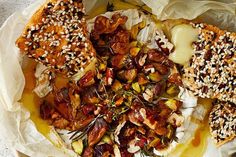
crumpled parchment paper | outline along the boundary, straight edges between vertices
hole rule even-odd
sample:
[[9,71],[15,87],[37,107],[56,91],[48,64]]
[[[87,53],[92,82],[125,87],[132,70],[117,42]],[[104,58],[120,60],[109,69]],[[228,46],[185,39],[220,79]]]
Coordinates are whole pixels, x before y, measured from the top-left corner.
[[[0,29],[0,125],[0,134],[6,141],[8,145],[30,156],[37,157],[44,157],[48,156],[61,157],[70,155],[75,156],[77,155],[63,147],[59,149],[52,144],[42,135],[38,132],[34,124],[30,119],[30,113],[18,102],[21,98],[25,83],[24,76],[21,67],[22,58],[19,53],[18,49],[15,45],[15,41],[22,31],[25,25],[34,12],[44,3],[44,0],[38,0],[23,11],[19,11],[10,16]],[[197,18],[201,21],[209,23],[230,31],[236,31],[236,2],[233,0],[207,1],[201,0],[196,1],[190,0],[134,0],[136,1],[128,0],[131,3],[135,2],[137,4],[145,4],[151,8],[153,13],[161,20],[183,18],[191,20],[192,19]],[[204,155],[206,157],[228,157],[230,153],[234,152],[236,149],[236,140],[233,141],[217,149],[216,148],[210,139],[209,139],[207,150]],[[88,13],[101,5],[106,5],[108,1],[106,0],[83,0]],[[58,138],[51,132],[51,138],[56,140]]]

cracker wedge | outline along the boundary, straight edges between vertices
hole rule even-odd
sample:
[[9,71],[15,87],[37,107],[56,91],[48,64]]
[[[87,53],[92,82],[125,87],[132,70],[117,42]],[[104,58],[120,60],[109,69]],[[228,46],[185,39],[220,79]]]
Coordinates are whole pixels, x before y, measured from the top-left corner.
[[49,67],[50,67],[60,73],[65,74],[69,77],[79,72],[84,70],[95,58],[96,54],[94,49],[89,39],[89,35],[88,35],[85,17],[84,18],[85,13],[83,5],[81,0],[47,0],[45,4],[36,12],[34,14],[26,26],[21,36],[17,39],[16,44],[20,49],[21,52],[29,57],[34,59],[38,62],[40,62]]

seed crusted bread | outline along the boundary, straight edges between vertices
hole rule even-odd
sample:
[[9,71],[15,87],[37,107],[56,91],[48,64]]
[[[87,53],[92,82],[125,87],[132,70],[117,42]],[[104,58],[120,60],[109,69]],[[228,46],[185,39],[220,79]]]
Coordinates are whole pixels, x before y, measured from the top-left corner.
[[205,24],[195,24],[192,26],[199,30],[198,40],[193,44],[194,48],[194,53],[191,60],[189,65],[184,68],[183,78],[183,82],[186,87],[190,90],[197,96],[204,98],[216,98],[222,101],[228,101],[236,103],[236,52],[236,33],[233,33],[222,30],[214,26]]
[[210,131],[213,138],[217,146],[220,146],[232,140],[236,137],[236,105],[232,103],[227,102],[223,102],[217,101],[214,106],[210,114],[209,119]]
[[56,71],[60,73],[65,74],[70,77],[80,71],[83,71],[95,58],[96,54],[94,49],[89,39],[89,36],[87,30],[86,21],[84,17],[85,11],[81,0],[47,0],[47,2],[34,14],[25,28],[22,35],[17,39],[16,44],[20,49],[21,52],[41,63],[56,70]]

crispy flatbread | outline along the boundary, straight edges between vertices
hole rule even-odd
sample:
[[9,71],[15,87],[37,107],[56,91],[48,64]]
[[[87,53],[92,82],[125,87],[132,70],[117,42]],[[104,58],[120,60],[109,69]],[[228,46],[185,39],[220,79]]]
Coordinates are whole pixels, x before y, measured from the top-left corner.
[[16,42],[22,53],[27,54],[27,56],[34,59],[38,62],[40,62],[49,67],[56,70],[58,72],[71,76],[80,71],[83,71],[95,58],[96,53],[89,39],[86,23],[84,16],[85,13],[82,1],[78,0],[48,0],[32,17],[29,22],[26,26],[22,34]]

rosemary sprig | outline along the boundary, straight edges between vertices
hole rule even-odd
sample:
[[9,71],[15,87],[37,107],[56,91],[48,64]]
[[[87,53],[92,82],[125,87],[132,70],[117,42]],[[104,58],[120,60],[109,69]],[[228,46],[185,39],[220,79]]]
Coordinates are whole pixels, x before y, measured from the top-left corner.
[[108,2],[106,9],[108,11],[114,11],[114,5],[115,4],[111,3]]

